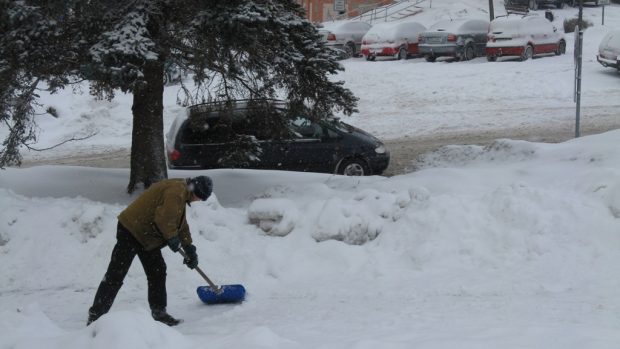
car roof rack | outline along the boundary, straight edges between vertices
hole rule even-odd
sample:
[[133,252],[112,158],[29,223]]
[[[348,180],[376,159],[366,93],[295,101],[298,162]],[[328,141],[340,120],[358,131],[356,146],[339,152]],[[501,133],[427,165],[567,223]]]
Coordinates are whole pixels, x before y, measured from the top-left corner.
[[246,109],[253,103],[263,103],[269,105],[269,104],[278,106],[285,105],[284,101],[278,99],[268,98],[257,98],[251,99],[241,99],[225,100],[211,101],[192,105],[188,107],[188,111],[190,116],[198,114],[202,114],[217,111],[221,111],[225,110],[230,107],[235,110]]

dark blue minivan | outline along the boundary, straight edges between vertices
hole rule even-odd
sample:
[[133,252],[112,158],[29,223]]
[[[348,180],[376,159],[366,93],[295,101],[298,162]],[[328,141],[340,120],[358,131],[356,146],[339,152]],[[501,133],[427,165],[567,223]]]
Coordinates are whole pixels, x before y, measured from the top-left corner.
[[[280,170],[331,173],[356,176],[381,174],[389,165],[390,155],[382,142],[375,137],[364,131],[335,119],[315,122],[302,116],[288,117],[286,136],[277,137],[247,121],[246,115],[252,108],[247,101],[235,101],[232,113],[225,116],[208,104],[202,104],[189,107],[187,115],[176,119],[169,130],[166,143],[168,167],[172,169],[195,169],[240,168]],[[240,144],[236,141],[240,135],[254,140],[258,153],[247,152],[245,156],[231,162],[230,154],[239,153]],[[285,108],[285,103],[277,100],[278,108]],[[231,127],[222,127],[223,123]]]

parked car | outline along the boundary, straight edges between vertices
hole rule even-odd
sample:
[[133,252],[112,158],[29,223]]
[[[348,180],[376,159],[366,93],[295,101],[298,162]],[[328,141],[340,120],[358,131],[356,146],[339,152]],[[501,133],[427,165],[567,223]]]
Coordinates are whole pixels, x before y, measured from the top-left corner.
[[406,59],[411,56],[418,55],[418,37],[420,33],[426,30],[426,27],[417,22],[387,22],[374,25],[366,34],[362,39],[361,52],[364,57],[368,60],[375,60],[376,57],[394,57],[398,59]]
[[328,47],[345,52],[345,57],[354,57],[359,55],[363,36],[367,33],[372,26],[368,23],[359,21],[345,21],[343,22],[329,22],[323,23],[321,28],[319,28],[319,32],[326,43]]
[[434,62],[438,56],[450,56],[462,60],[470,60],[478,56],[484,56],[485,50],[489,21],[478,19],[455,19],[453,20],[441,20],[430,27],[429,30],[421,33],[418,42],[420,54],[424,55],[427,61]]
[[546,7],[551,5],[559,9],[563,8],[565,3],[568,3],[574,1],[578,2],[580,0],[505,0],[505,7],[512,7],[516,6],[518,7],[522,6],[530,9],[537,10],[541,7]]
[[[327,121],[314,122],[302,116],[294,117],[286,117],[288,129],[283,132],[257,127],[257,123],[265,120],[264,113],[279,112],[286,116],[286,104],[281,101],[267,101],[272,108],[268,109],[259,108],[245,100],[235,101],[232,114],[223,112],[219,104],[212,103],[202,104],[189,107],[187,115],[176,118],[167,134],[166,141],[168,167],[172,169],[211,169],[224,167],[336,173],[347,175],[368,175],[381,174],[389,165],[390,155],[381,141],[366,132],[335,119]],[[259,156],[247,157],[231,165],[222,164],[221,160],[236,150],[238,136],[248,137],[256,141],[260,150]]]
[[[584,5],[588,4],[592,4],[596,6],[603,4],[609,4],[609,1],[597,0],[583,0],[583,3]],[[575,7],[579,6],[579,0],[566,0],[567,3],[572,6]]]
[[605,67],[611,67],[616,68],[620,73],[620,29],[616,29],[606,34],[601,41],[599,48],[599,52],[597,56],[597,61]]
[[544,17],[534,14],[520,15],[512,14],[502,17],[498,17],[492,21],[489,29],[488,40],[486,48],[486,53],[488,61],[496,61],[498,57],[509,56],[516,56],[522,61],[527,60],[535,55],[552,53],[559,55],[566,53],[566,42],[563,32],[561,32],[548,20]]

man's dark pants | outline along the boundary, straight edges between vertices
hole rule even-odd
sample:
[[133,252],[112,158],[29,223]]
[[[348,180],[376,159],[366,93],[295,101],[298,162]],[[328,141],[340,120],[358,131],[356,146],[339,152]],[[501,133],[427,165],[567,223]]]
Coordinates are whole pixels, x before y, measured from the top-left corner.
[[92,307],[89,310],[89,323],[95,320],[109,311],[128,271],[134,258],[137,254],[141,262],[147,277],[148,285],[148,301],[151,309],[165,309],[167,305],[166,280],[166,265],[160,249],[156,249],[151,251],[146,251],[143,247],[123,225],[119,222],[117,228],[117,242],[112,252],[112,256],[106,273],[98,288]]

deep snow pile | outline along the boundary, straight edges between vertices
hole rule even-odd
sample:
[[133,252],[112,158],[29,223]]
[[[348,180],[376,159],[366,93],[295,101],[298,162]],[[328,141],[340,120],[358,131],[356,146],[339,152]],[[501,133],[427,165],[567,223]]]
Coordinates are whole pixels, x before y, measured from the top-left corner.
[[[230,170],[196,172],[176,171],[171,176],[207,174],[215,179],[215,196],[188,209],[188,219],[198,248],[201,265],[220,283],[242,282],[248,290],[248,301],[238,306],[209,307],[199,304],[193,287],[205,283],[181,265],[179,257],[164,249],[168,263],[170,310],[188,321],[173,330],[148,320],[144,275],[135,263],[111,313],[95,326],[84,329],[85,314],[108,260],[114,239],[115,217],[130,198],[117,190],[125,185],[117,170],[59,167],[9,169],[0,173],[0,241],[0,296],[0,332],[12,334],[0,339],[0,347],[72,348],[113,346],[198,347],[208,343],[238,347],[300,348],[369,346],[441,348],[464,342],[475,348],[584,348],[612,348],[619,340],[617,321],[620,299],[616,294],[620,281],[616,276],[620,253],[620,153],[617,149],[620,130],[554,145],[502,140],[488,147],[452,146],[427,155],[424,169],[404,176],[355,178],[315,174]],[[61,197],[69,188],[83,197]]]

